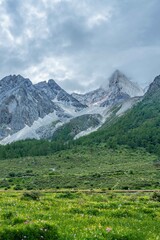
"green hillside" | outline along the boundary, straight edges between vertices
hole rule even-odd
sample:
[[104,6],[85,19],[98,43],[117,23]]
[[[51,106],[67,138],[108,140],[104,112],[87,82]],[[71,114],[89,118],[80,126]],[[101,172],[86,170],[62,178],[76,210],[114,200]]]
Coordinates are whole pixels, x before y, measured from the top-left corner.
[[64,125],[60,127],[54,132],[52,140],[59,141],[64,141],[64,142],[69,140],[73,140],[76,135],[81,132],[87,130],[87,129],[92,127],[94,128],[98,126],[101,122],[100,121],[102,117],[98,114],[84,114],[86,115],[79,116],[72,119],[67,123]]
[[151,85],[143,100],[134,107],[123,116],[113,123],[109,125],[105,125],[98,131],[80,139],[77,142],[77,144],[96,144],[105,143],[110,147],[114,148],[118,145],[127,145],[132,148],[143,147],[148,151],[160,155],[160,76],[158,76]]

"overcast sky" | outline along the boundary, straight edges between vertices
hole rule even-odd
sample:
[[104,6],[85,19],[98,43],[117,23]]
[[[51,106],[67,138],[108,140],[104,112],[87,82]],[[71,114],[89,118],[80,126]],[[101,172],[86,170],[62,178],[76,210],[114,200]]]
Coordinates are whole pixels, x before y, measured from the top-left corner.
[[102,83],[106,81],[112,72],[116,69],[118,69],[125,73],[131,80],[144,86],[153,80],[155,76],[160,74],[160,0],[0,0],[0,78],[12,74],[20,74],[31,79],[34,83],[45,80],[54,79],[63,87],[70,92],[74,91],[85,92],[99,87]]

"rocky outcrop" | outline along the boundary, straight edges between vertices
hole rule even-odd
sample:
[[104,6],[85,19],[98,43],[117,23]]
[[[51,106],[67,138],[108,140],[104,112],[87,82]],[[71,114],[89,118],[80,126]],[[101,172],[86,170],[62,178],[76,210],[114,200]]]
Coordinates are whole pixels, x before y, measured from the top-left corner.
[[43,118],[50,113],[55,112],[59,118],[63,118],[69,117],[61,107],[57,104],[53,100],[59,101],[64,103],[72,105],[77,111],[85,107],[75,99],[61,88],[52,80],[47,83],[43,82],[39,84],[33,85],[31,81],[19,75],[18,76],[14,75],[11,75],[4,78],[0,81],[0,139],[1,139],[20,130],[26,126],[31,126],[34,121],[38,120],[38,118]]
[[93,105],[97,105],[102,107],[116,104],[125,101],[130,98],[139,96],[143,96],[144,93],[143,90],[134,83],[133,83],[122,73],[118,70],[116,70],[111,76],[108,81],[101,86],[102,87],[95,90],[85,94],[78,94],[74,93],[71,95],[78,99],[81,103],[86,104],[89,106]]

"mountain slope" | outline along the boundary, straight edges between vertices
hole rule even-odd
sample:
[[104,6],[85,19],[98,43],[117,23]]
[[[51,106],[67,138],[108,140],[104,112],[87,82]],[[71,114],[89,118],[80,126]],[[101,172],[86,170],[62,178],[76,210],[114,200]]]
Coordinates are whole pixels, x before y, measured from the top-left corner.
[[[80,103],[56,84],[52,79],[47,83],[42,83],[34,85],[32,83],[29,79],[24,78],[21,76],[11,75],[4,78],[0,81],[0,140],[10,135],[12,135],[24,129],[29,129],[33,125],[36,120],[39,123],[41,123],[43,118],[51,113],[53,116],[53,121],[51,118],[49,123],[58,119],[62,120],[72,117],[68,112],[66,113],[64,109],[58,103],[63,104],[68,107],[72,107],[74,112],[81,110],[86,107]],[[22,132],[26,132],[28,135],[23,138],[23,134],[19,133],[17,139],[25,139],[29,135],[26,130]],[[36,135],[32,134],[31,138]]]
[[94,133],[87,137],[77,140],[80,142],[86,143],[98,143],[102,142],[114,147],[118,144],[124,145],[128,145],[133,148],[138,147],[142,147],[146,148],[149,152],[153,152],[159,154],[160,154],[160,104],[159,106],[160,98],[160,76],[157,76],[153,82],[150,86],[143,99],[143,100],[134,107],[123,116],[115,121],[116,122],[109,125],[105,124],[98,132]]
[[36,119],[41,118],[50,113],[56,111],[60,113],[64,112],[50,100],[47,96],[36,89],[29,79],[25,79],[19,75],[18,76],[12,75],[14,76],[9,76],[5,78],[0,81],[0,136],[1,138],[9,134],[16,132],[25,127],[25,125],[31,126]]
[[79,134],[86,131],[91,132],[95,129],[100,125],[101,125],[102,116],[98,114],[84,114],[86,115],[79,116],[72,119],[67,123],[56,130],[53,135],[52,140],[64,141],[73,140],[73,139],[78,137]]
[[58,85],[55,81],[51,79],[47,82],[41,82],[36,84],[35,87],[39,90],[47,95],[52,101],[57,103],[59,102],[66,103],[68,105],[72,106],[76,108],[75,110],[78,111],[78,110],[82,110],[85,106],[76,99],[71,95],[69,94]]
[[[102,116],[97,118],[98,123],[94,128],[91,123],[93,122],[89,121],[90,125],[89,127],[88,120],[85,122],[80,121],[81,126],[79,125],[81,132],[77,132],[77,136],[70,135],[76,138],[86,135],[98,129],[106,120],[111,122],[113,118],[117,117],[123,114],[142,98],[136,97],[142,94],[142,90],[130,82],[126,76],[117,70],[112,75],[109,80],[109,87],[104,86],[84,95],[69,94],[64,90],[52,79],[47,82],[41,82],[34,85],[32,83],[29,79],[26,79],[19,75],[8,76],[0,81],[0,143],[5,144],[20,140],[29,139],[51,139],[54,134],[61,128],[61,130],[66,123],[66,129],[69,124],[76,123],[77,118],[83,115],[86,116],[92,115],[93,119],[100,114]],[[75,118],[75,121],[69,121]]]
[[[125,94],[129,95],[130,97],[141,96],[143,95],[143,90],[136,84],[130,81],[121,71],[117,70],[111,75],[111,77],[109,79],[109,87],[110,91],[114,92],[116,91],[123,92]],[[108,85],[103,84],[102,88],[104,89],[108,89]]]
[[92,91],[85,94],[82,94],[72,93],[72,96],[78,100],[80,102],[89,106],[96,105],[100,104],[98,103],[104,100],[105,97],[106,99],[107,91],[105,89],[99,88],[97,89]]
[[125,75],[118,70],[116,70],[111,76],[108,81],[109,81],[109,83],[105,83],[99,88],[95,90],[85,94],[79,94],[73,93],[72,96],[74,96],[80,102],[89,106],[95,105],[103,107],[105,106],[112,105],[125,101],[130,98],[139,96],[143,96],[144,94],[143,90],[135,84],[130,81]]

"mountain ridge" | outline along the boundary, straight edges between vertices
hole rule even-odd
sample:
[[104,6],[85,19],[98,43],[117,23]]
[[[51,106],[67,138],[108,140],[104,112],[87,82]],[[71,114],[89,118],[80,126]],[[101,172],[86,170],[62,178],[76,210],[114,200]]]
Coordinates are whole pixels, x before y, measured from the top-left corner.
[[[40,118],[44,118],[48,114],[55,112],[57,116],[61,119],[62,118],[66,118],[70,117],[61,107],[52,100],[51,95],[45,93],[38,85],[34,85],[28,78],[24,78],[20,75],[9,75],[0,81],[0,138],[6,137],[10,134],[12,134],[22,129],[27,125],[30,127],[34,122]],[[60,88],[56,87],[55,89],[60,92],[58,101],[68,103],[72,100],[72,104],[76,111],[85,108],[85,107],[70,95]],[[49,84],[54,83],[50,81]],[[57,96],[56,92],[54,96]],[[51,88],[50,91],[51,94]]]
[[160,104],[159,106],[160,98],[160,76],[157,76],[154,80],[150,85],[147,91],[139,103],[132,108],[119,118],[115,118],[112,122],[108,124],[107,122],[96,132],[93,133],[78,140],[80,145],[82,143],[87,145],[90,144],[98,144],[106,142],[106,144],[112,148],[116,148],[119,145],[123,145],[128,146],[132,148],[145,148],[148,152],[158,154],[156,155],[160,156],[160,127],[159,129],[160,123]]
[[89,106],[93,105],[106,106],[113,103],[118,101],[121,102],[131,97],[143,96],[144,95],[144,91],[136,84],[130,81],[123,73],[118,70],[115,70],[111,76],[109,78],[109,82],[104,84],[99,88],[85,94],[80,94],[72,93],[72,96],[76,98],[79,101]]
[[[63,89],[52,79],[34,84],[27,78],[24,78],[20,75],[10,75],[4,78],[0,82],[0,134],[1,144],[11,143],[10,142],[28,138],[34,138],[39,139],[47,137],[48,138],[52,138],[52,136],[62,125],[66,124],[73,119],[83,115],[89,117],[91,115],[95,116],[101,115],[101,121],[97,118],[96,122],[100,124],[92,128],[88,126],[87,122],[90,122],[89,118],[86,122],[86,128],[85,126],[78,128],[83,130],[83,132],[78,132],[78,136],[82,136],[83,134],[87,134],[91,131],[97,130],[112,114],[113,109],[116,107],[117,111],[117,116],[121,115],[134,105],[139,100],[134,96],[139,95],[140,88],[136,88],[134,84],[130,82],[124,74],[117,70],[112,75],[110,78],[110,84],[108,89],[99,88],[82,96],[82,100],[73,95],[69,94]],[[125,91],[132,87],[135,91],[135,93],[130,95]],[[127,82],[129,87],[124,86]],[[85,95],[86,99],[83,99]]]

